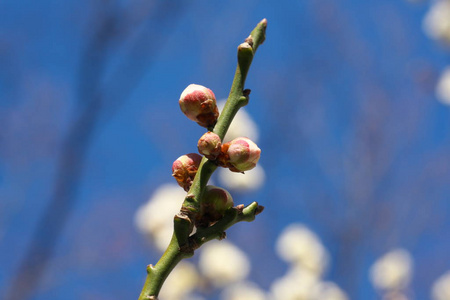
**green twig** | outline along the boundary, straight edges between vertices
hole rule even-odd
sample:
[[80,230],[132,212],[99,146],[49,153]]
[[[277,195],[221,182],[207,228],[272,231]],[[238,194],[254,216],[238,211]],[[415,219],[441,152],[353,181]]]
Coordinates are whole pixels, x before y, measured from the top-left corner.
[[[191,187],[182,205],[181,212],[174,217],[174,233],[168,247],[163,255],[155,266],[149,265],[147,269],[147,278],[138,300],[152,300],[156,299],[165,280],[172,270],[182,259],[191,257],[196,249],[206,242],[215,239],[222,239],[225,235],[225,230],[234,224],[241,221],[251,221],[264,209],[255,202],[244,208],[242,205],[229,209],[221,220],[206,228],[198,228],[196,233],[191,235],[194,223],[199,212],[203,192],[211,176],[217,167],[215,163],[203,157]],[[267,20],[263,19],[254,29],[244,43],[238,46],[238,64],[228,99],[213,130],[217,134],[223,139],[234,117],[240,108],[248,103],[250,90],[244,90],[245,80],[254,55],[257,49],[265,40],[265,32],[267,25]]]
[[244,208],[243,205],[232,208],[228,210],[223,218],[213,225],[209,227],[203,228],[199,228],[196,233],[189,237],[189,241],[190,249],[194,250],[198,248],[205,243],[211,240],[216,239],[223,239],[225,236],[225,230],[237,223],[243,221],[250,222],[254,220],[256,215],[262,212],[264,208],[256,203],[258,202],[254,202]]

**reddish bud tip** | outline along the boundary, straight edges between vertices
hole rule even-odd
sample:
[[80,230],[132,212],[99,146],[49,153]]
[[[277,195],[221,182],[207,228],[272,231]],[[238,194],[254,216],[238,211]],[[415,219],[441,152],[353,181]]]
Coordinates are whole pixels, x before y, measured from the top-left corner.
[[196,174],[202,158],[201,156],[195,153],[190,153],[185,155],[181,156],[176,160],[174,162],[172,166],[172,175],[176,180],[179,185],[184,188],[185,191],[188,191]]
[[198,144],[198,149],[199,153],[205,156],[209,159],[211,160],[215,160],[220,153],[221,151],[221,141],[220,137],[216,134],[212,132],[207,132],[199,139]]
[[179,104],[182,111],[190,120],[197,122],[200,126],[208,128],[212,127],[216,124],[219,114],[214,93],[209,89],[203,86],[195,84],[191,84],[183,91],[180,97]]
[[244,137],[240,137],[233,140],[227,143],[222,146],[222,152],[225,152],[226,165],[230,168],[231,171],[238,172],[242,172],[250,170],[254,168],[259,160],[261,151],[255,143],[249,139]]

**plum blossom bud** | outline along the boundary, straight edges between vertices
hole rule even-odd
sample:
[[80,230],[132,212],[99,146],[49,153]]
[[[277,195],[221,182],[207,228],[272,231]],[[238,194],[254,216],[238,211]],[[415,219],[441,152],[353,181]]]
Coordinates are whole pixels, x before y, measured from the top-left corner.
[[234,172],[242,172],[250,170],[254,168],[259,160],[261,151],[255,143],[249,139],[244,137],[240,137],[233,140],[227,143],[222,146],[222,152],[224,156],[221,160],[221,162],[226,164],[229,169]]
[[198,151],[209,159],[214,160],[218,157],[217,156],[221,153],[221,141],[220,137],[216,134],[212,132],[207,132],[199,139],[198,144]]
[[190,120],[197,122],[200,126],[208,128],[213,126],[216,124],[219,114],[214,93],[209,89],[203,86],[195,84],[190,84],[182,93],[180,97],[179,104],[182,111]]
[[194,153],[191,153],[181,156],[176,160],[174,162],[172,166],[172,175],[176,180],[180,186],[184,188],[185,191],[188,191],[191,185],[200,164],[202,157],[198,154]]
[[225,211],[232,207],[233,207],[234,203],[232,197],[229,192],[222,188],[210,185],[205,188],[203,195],[202,201],[203,217],[207,219],[212,222],[218,220],[224,216]]

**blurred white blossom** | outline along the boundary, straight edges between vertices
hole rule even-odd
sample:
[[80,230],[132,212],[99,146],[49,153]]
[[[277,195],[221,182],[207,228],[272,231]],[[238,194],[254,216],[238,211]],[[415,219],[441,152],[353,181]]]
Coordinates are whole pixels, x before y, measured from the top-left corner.
[[166,226],[160,228],[149,235],[149,237],[152,243],[155,248],[162,252],[164,252],[169,244],[173,233],[173,227],[172,229],[173,223],[173,219],[174,218],[170,219],[172,221],[170,224],[166,224]]
[[173,218],[179,211],[186,192],[176,184],[167,184],[158,188],[150,198],[148,202],[140,207],[136,213],[135,218],[135,223],[138,229],[149,237],[157,249],[164,251],[171,239],[173,228]]
[[247,191],[256,190],[260,188],[264,182],[265,178],[265,173],[263,169],[258,163],[255,168],[249,171],[246,171],[245,174],[240,173],[236,172],[230,172],[227,168],[222,168],[218,169],[218,174],[220,182],[227,188],[233,190]]
[[348,300],[348,297],[346,293],[338,286],[335,283],[331,282],[321,282],[315,286],[313,298],[317,300]]
[[382,298],[382,300],[408,300],[408,297],[401,291],[391,291],[386,293],[385,293]]
[[437,279],[433,284],[432,289],[432,299],[435,300],[450,300],[450,271],[448,271]]
[[413,264],[411,255],[405,249],[396,249],[389,252],[377,260],[372,266],[370,270],[370,278],[375,288],[382,290],[400,290],[405,288],[409,283],[412,274]]
[[290,263],[299,265],[309,270],[318,276],[322,275],[328,263],[329,255],[316,234],[302,224],[294,223],[285,228],[279,237],[276,243],[276,250],[279,256],[284,260]]
[[450,67],[447,67],[442,73],[437,85],[436,90],[436,97],[443,103],[447,105],[450,105]]
[[169,300],[192,299],[189,295],[197,286],[199,281],[199,277],[195,267],[193,264],[185,261],[181,261],[169,275],[167,279],[160,292],[159,299],[162,300]]
[[271,287],[271,300],[348,300],[347,294],[334,283],[326,281],[322,281],[321,277],[329,261],[329,256],[317,235],[305,226],[298,223],[293,223],[283,230],[278,239],[276,245],[276,249],[281,258],[290,263],[290,268],[286,275],[274,281]]
[[[185,296],[178,300],[206,300],[206,299],[198,295],[194,294],[190,294]],[[165,299],[161,299],[159,300],[163,300]]]
[[259,288],[255,283],[249,282],[244,281],[228,286],[222,291],[221,296],[221,300],[265,300],[267,299],[264,291]]
[[245,253],[230,242],[223,240],[221,241],[212,241],[205,244],[200,248],[199,264],[199,268],[203,276],[209,280],[215,287],[223,287],[246,278],[250,271],[250,262]]
[[[259,132],[258,128],[256,124],[244,108],[240,108],[238,112],[234,118],[230,126],[224,139],[224,142],[227,142],[239,137],[246,137],[257,143],[259,136]],[[222,111],[225,104],[226,100],[222,100],[218,102],[219,111]]]
[[436,0],[432,5],[426,15],[423,22],[423,28],[426,34],[430,36],[431,38],[448,42],[450,42],[450,0]]
[[319,283],[319,278],[313,273],[306,269],[302,268],[292,268],[286,275],[282,277],[275,280],[272,284],[270,290],[271,300],[312,300],[314,296],[314,291]]

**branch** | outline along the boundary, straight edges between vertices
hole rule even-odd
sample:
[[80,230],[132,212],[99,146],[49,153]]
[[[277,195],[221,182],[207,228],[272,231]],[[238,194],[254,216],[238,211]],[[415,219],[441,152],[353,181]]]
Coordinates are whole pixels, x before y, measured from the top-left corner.
[[[191,257],[196,249],[206,242],[215,239],[222,239],[225,235],[225,230],[236,223],[242,221],[251,221],[264,209],[255,202],[244,208],[242,205],[229,209],[223,218],[210,227],[198,228],[196,233],[191,235],[194,223],[199,212],[203,192],[211,176],[218,167],[215,163],[203,157],[191,187],[183,203],[179,214],[174,217],[174,232],[168,248],[155,266],[149,265],[147,269],[147,278],[138,300],[156,300],[164,281],[176,265],[184,258]],[[244,43],[238,46],[237,57],[238,63],[228,99],[213,130],[223,141],[223,139],[234,117],[240,108],[248,104],[250,90],[244,90],[245,80],[254,55],[258,47],[264,42],[267,20],[263,19],[254,29]]]
[[223,239],[226,235],[225,230],[237,223],[243,221],[250,222],[254,220],[256,215],[263,211],[264,207],[259,205],[256,201],[245,207],[241,205],[232,208],[228,210],[223,218],[213,225],[209,227],[203,228],[199,228],[196,233],[189,237],[189,246],[188,251],[192,252],[198,248],[205,243],[214,239]]

